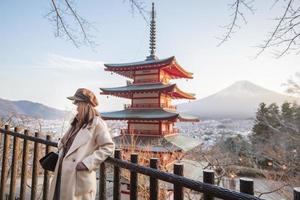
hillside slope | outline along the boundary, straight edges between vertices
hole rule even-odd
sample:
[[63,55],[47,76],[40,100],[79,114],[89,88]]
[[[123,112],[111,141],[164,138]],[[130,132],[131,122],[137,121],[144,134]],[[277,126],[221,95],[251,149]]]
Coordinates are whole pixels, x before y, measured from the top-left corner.
[[180,104],[177,106],[179,111],[185,112],[196,115],[200,116],[202,118],[247,118],[254,117],[259,104],[262,102],[264,102],[268,104],[272,103],[276,103],[279,105],[286,101],[291,102],[296,102],[300,103],[300,99],[298,98],[292,97],[275,92],[264,88],[254,84],[248,81],[239,81],[226,88],[214,94],[204,98],[188,103]]
[[42,104],[24,100],[18,101],[12,101],[0,98],[0,116],[6,116],[10,114],[24,115],[37,118],[48,119],[60,119],[64,117],[67,113],[67,112],[53,108],[46,106]]

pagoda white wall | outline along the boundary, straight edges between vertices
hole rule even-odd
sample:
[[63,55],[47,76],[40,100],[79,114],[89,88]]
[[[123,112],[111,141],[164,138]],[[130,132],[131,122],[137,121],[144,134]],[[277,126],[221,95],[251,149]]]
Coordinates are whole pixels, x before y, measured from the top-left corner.
[[166,95],[162,93],[160,97],[160,100],[161,104],[165,104],[168,105],[166,106],[171,105],[171,97],[168,95]]
[[134,82],[144,82],[142,83],[147,82],[157,82],[159,81],[158,72],[159,72],[158,69],[153,69],[151,70],[141,70],[135,71],[134,78]]
[[159,124],[158,123],[156,124],[138,123],[140,124],[130,123],[130,129],[139,130],[157,130],[158,132],[159,128]]
[[158,75],[156,74],[152,74],[154,75],[147,75],[139,76],[135,76],[134,81],[137,82],[158,82]]
[[155,93],[153,92],[149,93],[135,93],[133,94],[133,98],[139,97],[137,98],[142,97],[158,97],[158,93],[156,91]]
[[136,76],[137,75],[144,74],[149,74],[158,73],[158,69],[152,69],[150,70],[139,70],[135,71]]
[[171,76],[163,70],[160,70],[160,82],[167,83],[165,84],[169,83],[170,79],[171,81]]
[[156,104],[158,104],[159,101],[158,98],[153,98],[149,99],[134,99],[132,100],[133,104],[133,105],[138,104],[151,104],[149,103],[153,104],[151,103]]
[[[168,95],[166,95],[163,93],[159,95],[156,91],[156,93],[137,93],[133,94],[132,104],[134,105],[141,104],[159,104],[159,97],[160,99],[160,103],[165,105],[166,106],[172,105],[172,100],[170,96]],[[152,97],[154,98],[151,98]]]
[[150,104],[154,104],[158,105],[159,101],[159,96],[157,92],[155,93],[137,93],[133,94],[132,104],[133,106],[135,105]]
[[152,135],[159,134],[159,125],[158,121],[157,123],[131,123],[133,122],[129,123],[129,132],[132,131],[134,131],[134,133],[139,134],[137,133],[148,135],[146,134]]
[[167,122],[162,122],[161,127],[162,131],[168,131],[170,133],[174,132],[173,131],[173,123]]

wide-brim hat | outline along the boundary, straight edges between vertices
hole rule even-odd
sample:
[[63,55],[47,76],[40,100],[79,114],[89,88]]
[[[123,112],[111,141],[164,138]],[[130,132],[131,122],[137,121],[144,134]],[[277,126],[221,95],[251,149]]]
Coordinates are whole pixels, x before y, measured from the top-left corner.
[[85,88],[80,88],[78,89],[77,89],[76,93],[72,96],[67,97],[69,100],[83,102],[89,103],[94,107],[96,107],[98,105],[98,101],[96,97],[93,92]]

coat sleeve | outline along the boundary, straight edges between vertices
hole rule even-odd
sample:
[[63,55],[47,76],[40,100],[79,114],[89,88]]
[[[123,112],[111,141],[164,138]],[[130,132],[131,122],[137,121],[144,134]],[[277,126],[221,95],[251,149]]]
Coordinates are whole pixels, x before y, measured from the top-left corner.
[[82,161],[89,171],[99,169],[100,164],[108,157],[112,155],[114,151],[115,145],[108,130],[106,123],[100,120],[100,121],[95,128],[95,133],[94,131],[97,146],[95,151],[90,155],[83,159],[83,161]]

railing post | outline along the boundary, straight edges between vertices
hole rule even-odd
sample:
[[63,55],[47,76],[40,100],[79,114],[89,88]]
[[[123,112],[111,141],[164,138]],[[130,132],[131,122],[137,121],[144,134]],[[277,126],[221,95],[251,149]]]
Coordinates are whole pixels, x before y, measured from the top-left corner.
[[[214,184],[214,171],[212,170],[205,169],[207,170],[203,170],[203,182],[206,183],[210,184]],[[205,194],[203,194],[203,199],[206,200],[213,200],[214,198],[214,197],[208,194],[203,193]]]
[[[8,169],[8,160],[9,152],[10,140],[10,136],[8,134],[4,134],[3,152],[2,157],[2,163],[1,178],[0,195],[0,200],[3,200],[5,198],[6,188],[6,184]],[[8,131],[9,131],[9,125],[5,125],[5,130]]]
[[[0,131],[0,149],[2,144],[2,135],[4,134]],[[3,158],[0,156],[0,163],[2,163],[2,160]],[[0,185],[1,185],[1,178],[0,178]],[[2,127],[0,126],[1,129]],[[0,124],[1,125],[1,124]]]
[[300,200],[300,187],[296,187],[295,189],[294,187],[294,200]]
[[[43,200],[47,200],[47,196],[49,191],[49,172],[48,170],[44,170],[44,174],[43,187]],[[52,148],[48,145],[47,146],[46,144],[45,155],[49,153],[51,149]],[[46,138],[47,141],[51,141],[52,139],[53,138],[49,135],[47,135]]]
[[99,200],[106,200],[106,167],[105,162],[102,162],[100,165],[100,172],[99,187]]
[[254,183],[252,179],[246,178],[240,178],[240,192],[252,195],[254,195]]
[[[114,176],[113,193],[113,200],[119,200],[121,199],[120,186],[120,176],[121,172],[119,167],[118,166],[114,166]],[[121,159],[121,149],[117,149],[116,148],[114,157],[117,159]]]
[[[138,182],[137,173],[131,171],[130,174],[130,200],[137,200],[138,194],[137,185],[138,187]],[[134,153],[132,153],[131,156],[131,162],[135,164],[138,164],[138,154]]]
[[[20,200],[25,200],[26,196],[27,178],[28,173],[27,172],[28,166],[27,162],[28,160],[28,156],[29,152],[28,143],[27,139],[24,139],[23,142],[23,147],[22,164],[21,176],[20,191]],[[25,130],[24,133],[25,136],[28,136],[28,130]]]
[[[19,154],[19,138],[16,136],[14,136],[13,139],[13,147],[11,169],[11,176],[10,185],[9,200],[15,200],[16,186],[17,173],[18,165],[18,158],[17,158]],[[14,132],[18,133],[19,131],[17,127],[15,127],[14,130]]]
[[[158,184],[158,180],[156,178],[150,177],[150,200],[158,200],[159,192]],[[151,158],[150,161],[150,167],[154,169],[158,169],[158,158]]]
[[[183,187],[177,184],[174,184],[174,190],[173,197],[174,195],[174,200],[183,200],[184,198],[184,196]],[[173,167],[173,173],[180,176],[183,176],[184,167],[182,163],[175,163]]]
[[[31,192],[31,200],[36,200],[37,198],[37,189],[38,173],[38,167],[39,151],[39,144],[38,142],[34,142],[34,148],[33,157],[32,174]],[[37,132],[35,132],[35,137],[39,138],[39,133]]]

